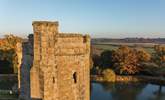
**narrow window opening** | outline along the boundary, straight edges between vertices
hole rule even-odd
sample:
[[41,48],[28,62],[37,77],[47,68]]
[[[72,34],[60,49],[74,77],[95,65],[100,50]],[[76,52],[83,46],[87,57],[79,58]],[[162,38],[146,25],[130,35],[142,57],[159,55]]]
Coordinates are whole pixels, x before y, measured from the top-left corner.
[[77,83],[77,73],[75,71],[73,75],[74,83]]
[[53,76],[53,83],[55,83],[55,78]]

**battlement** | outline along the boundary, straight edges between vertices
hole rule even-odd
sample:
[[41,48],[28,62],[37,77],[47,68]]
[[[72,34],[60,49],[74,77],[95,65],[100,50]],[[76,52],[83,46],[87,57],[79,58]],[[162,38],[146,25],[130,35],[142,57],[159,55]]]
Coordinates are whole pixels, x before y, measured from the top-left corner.
[[62,37],[83,37],[83,35],[79,33],[59,33],[59,35],[57,36]]
[[34,28],[33,29],[34,33],[41,33],[46,32],[51,33],[49,32],[58,33],[58,25],[59,25],[57,21],[53,22],[45,21],[34,21],[32,24]]
[[50,26],[54,25],[57,26],[59,25],[58,21],[51,22],[49,21],[33,21],[32,25],[35,25],[40,26],[41,25]]
[[[87,43],[91,41],[87,41],[91,38],[87,35],[78,34],[74,33],[59,33],[57,36],[57,42],[70,43],[76,43],[74,44],[79,43]],[[88,38],[89,38],[89,39],[88,40]]]

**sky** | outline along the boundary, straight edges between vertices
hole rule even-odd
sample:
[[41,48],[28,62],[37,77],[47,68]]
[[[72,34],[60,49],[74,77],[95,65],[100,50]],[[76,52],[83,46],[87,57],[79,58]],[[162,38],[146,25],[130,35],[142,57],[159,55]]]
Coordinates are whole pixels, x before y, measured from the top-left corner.
[[160,38],[165,38],[165,0],[0,0],[0,34],[7,34],[11,33],[20,36],[25,36],[29,34],[29,33],[33,33],[32,25],[32,21],[44,20],[49,21],[59,21],[59,28],[60,32],[69,32],[86,34],[90,34],[94,38],[117,38],[136,37],[155,38],[153,37]]

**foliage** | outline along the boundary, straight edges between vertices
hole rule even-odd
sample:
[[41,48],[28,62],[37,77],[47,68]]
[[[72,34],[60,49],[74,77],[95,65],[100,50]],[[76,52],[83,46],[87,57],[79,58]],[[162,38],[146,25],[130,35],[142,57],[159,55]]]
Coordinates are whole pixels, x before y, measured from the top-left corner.
[[11,48],[14,48],[18,42],[22,42],[22,39],[19,37],[12,35],[5,35],[5,38],[7,42],[6,45]]
[[112,56],[112,60],[114,64],[115,71],[119,74],[136,74],[140,73],[140,72],[142,69],[141,64],[142,62],[146,62],[150,61],[151,57],[151,55],[143,49],[141,49],[143,48],[139,49],[130,48],[126,46],[121,46],[121,47],[114,51],[113,55]]
[[102,52],[101,55],[100,60],[101,58],[100,65],[101,67],[102,65],[102,68],[106,69],[104,68],[110,68],[108,67],[113,65],[112,59],[112,55],[113,51],[107,50],[106,50]]
[[98,66],[94,67],[91,69],[91,74],[96,75],[101,75],[102,73],[102,69]]
[[[5,35],[5,38],[4,39],[0,39],[0,60],[5,60],[9,61],[10,65],[10,67],[13,67],[14,71],[14,73],[18,73],[17,72],[18,58],[16,52],[17,48],[17,44],[20,43],[22,43],[23,39],[13,35]],[[7,66],[2,66],[5,67]]]
[[100,62],[101,60],[99,55],[94,54],[92,57],[93,63],[93,67],[95,67],[100,66]]
[[117,72],[115,73],[122,74],[135,74],[139,73],[142,69],[140,68],[142,68],[141,63],[148,62],[151,60],[151,56],[148,52],[141,48],[136,49],[132,48],[130,48],[127,46],[122,46],[117,49],[115,50],[106,50],[102,52],[100,56],[98,55],[94,55],[92,56],[93,62],[94,67],[98,66],[100,67],[98,68],[103,70],[109,68],[113,69]]
[[158,76],[158,72],[163,69],[159,68],[157,64],[150,62],[144,62],[146,63],[141,63],[142,69],[141,74],[153,76]]
[[5,35],[5,38],[4,39],[0,39],[0,49],[5,50],[11,49],[15,49],[17,47],[17,43],[22,43],[23,39],[19,37],[12,35]]
[[126,46],[121,46],[120,48],[116,50],[113,54],[113,59],[112,59],[114,63],[115,71],[119,74],[135,74],[139,72],[140,71],[140,67],[137,66],[138,60],[138,56],[137,58],[136,52],[133,51],[135,50]]
[[164,64],[165,62],[165,46],[161,45],[156,45],[154,48],[155,51],[153,59],[155,63],[159,65],[160,66]]
[[114,71],[110,69],[106,69],[102,72],[104,80],[107,81],[115,82],[116,78],[116,75]]
[[151,55],[146,51],[142,48],[138,49],[136,49],[136,51],[139,62],[147,62],[151,60]]
[[[100,70],[103,70],[111,68],[112,69],[118,74],[126,74],[124,75],[131,74],[138,74],[142,73],[143,74],[154,75],[158,75],[160,71],[159,70],[160,67],[165,67],[165,46],[163,45],[156,45],[153,49],[153,46],[149,48],[150,49],[152,49],[152,52],[149,51],[148,49],[148,48],[139,48],[139,47],[137,48],[125,46],[122,46],[118,48],[113,49],[113,52],[112,50],[100,49],[100,51],[104,50],[102,53],[95,55],[92,56],[93,62],[94,67],[98,66]],[[163,73],[162,71],[161,73]]]

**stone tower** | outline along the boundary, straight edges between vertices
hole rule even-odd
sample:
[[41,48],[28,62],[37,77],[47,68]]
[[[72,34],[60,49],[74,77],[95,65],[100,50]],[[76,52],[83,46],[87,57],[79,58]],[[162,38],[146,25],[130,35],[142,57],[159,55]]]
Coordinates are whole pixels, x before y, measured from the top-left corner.
[[34,39],[34,57],[33,66],[31,69],[30,75],[31,97],[34,98],[46,100],[89,100],[90,98],[90,92],[89,88],[90,80],[90,68],[89,64],[90,52],[90,39],[88,35],[84,36],[80,34],[69,34],[59,33],[58,30],[58,22],[36,21],[34,23],[33,21]]

